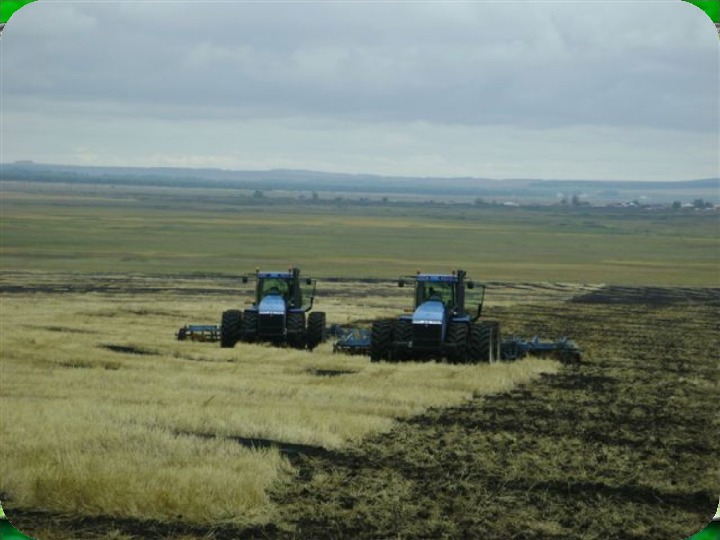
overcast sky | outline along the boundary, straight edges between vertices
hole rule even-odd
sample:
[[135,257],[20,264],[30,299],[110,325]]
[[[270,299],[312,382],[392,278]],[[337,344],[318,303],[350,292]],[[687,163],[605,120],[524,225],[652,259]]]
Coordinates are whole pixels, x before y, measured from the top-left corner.
[[678,180],[720,176],[719,124],[720,50],[716,28],[700,10],[680,0],[607,2],[332,2],[137,2],[40,0],[17,11],[0,37],[1,161],[29,160],[65,164],[213,167],[235,169],[284,168],[413,176],[467,176],[503,178]]

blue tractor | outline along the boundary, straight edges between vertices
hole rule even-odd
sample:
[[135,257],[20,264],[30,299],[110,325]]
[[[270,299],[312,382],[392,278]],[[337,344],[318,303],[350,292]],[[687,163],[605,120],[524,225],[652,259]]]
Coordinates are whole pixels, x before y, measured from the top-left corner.
[[[467,279],[465,270],[458,270],[449,275],[437,274],[418,274],[411,278],[401,278],[398,283],[402,288],[409,279],[415,283],[414,313],[390,320],[378,320],[372,324],[370,354],[372,362],[387,361],[418,360],[434,358],[439,359],[444,358],[453,363],[494,362],[501,358],[500,323],[493,321],[479,321],[482,310],[485,287],[480,285],[476,290],[474,283]],[[476,313],[470,314],[465,309],[467,289],[479,292]]]
[[[326,335],[326,313],[316,311],[308,314],[312,309],[315,296],[316,282],[309,278],[300,280],[300,269],[292,268],[285,272],[255,272],[256,281],[255,300],[251,306],[243,311],[236,309],[225,311],[222,315],[220,334],[221,348],[233,348],[237,342],[268,342],[280,345],[284,344],[301,349],[306,348],[312,350],[324,340]],[[249,281],[249,276],[242,276],[244,284]]]

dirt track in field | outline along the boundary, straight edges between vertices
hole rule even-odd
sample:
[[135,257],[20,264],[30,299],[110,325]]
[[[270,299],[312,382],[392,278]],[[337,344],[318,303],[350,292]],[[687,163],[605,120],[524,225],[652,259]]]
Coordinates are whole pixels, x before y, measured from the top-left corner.
[[489,309],[486,316],[502,320],[505,334],[549,337],[570,336],[585,350],[584,361],[505,394],[474,400],[461,407],[435,410],[401,423],[390,433],[372,438],[348,452],[299,452],[285,454],[298,471],[295,482],[273,493],[283,519],[269,526],[246,529],[224,526],[211,529],[180,523],[171,524],[99,517],[85,518],[8,510],[14,524],[30,533],[42,524],[73,538],[97,538],[119,533],[132,538],[439,538],[528,539],[682,539],[700,530],[713,515],[720,493],[720,471],[717,456],[720,441],[718,352],[720,348],[720,290],[606,287],[545,303],[535,288],[527,303]]

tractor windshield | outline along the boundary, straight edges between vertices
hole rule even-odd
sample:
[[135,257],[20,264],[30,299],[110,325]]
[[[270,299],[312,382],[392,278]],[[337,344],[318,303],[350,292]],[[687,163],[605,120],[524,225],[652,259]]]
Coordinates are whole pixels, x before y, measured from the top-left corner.
[[288,284],[286,280],[278,278],[260,278],[258,286],[258,302],[269,295],[278,295],[287,299],[288,295]]
[[453,306],[455,301],[455,284],[448,282],[422,281],[418,281],[416,292],[416,307],[427,301],[432,300],[436,300],[441,301],[447,307]]

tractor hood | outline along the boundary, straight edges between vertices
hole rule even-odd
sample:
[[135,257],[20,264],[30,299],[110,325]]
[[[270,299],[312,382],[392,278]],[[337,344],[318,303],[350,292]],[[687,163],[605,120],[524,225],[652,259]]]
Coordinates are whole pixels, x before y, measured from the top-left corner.
[[285,299],[279,295],[269,295],[262,299],[258,307],[258,312],[261,314],[285,314],[286,310]]
[[444,319],[445,311],[443,303],[437,300],[428,300],[419,306],[415,311],[412,318],[413,324],[442,324]]

